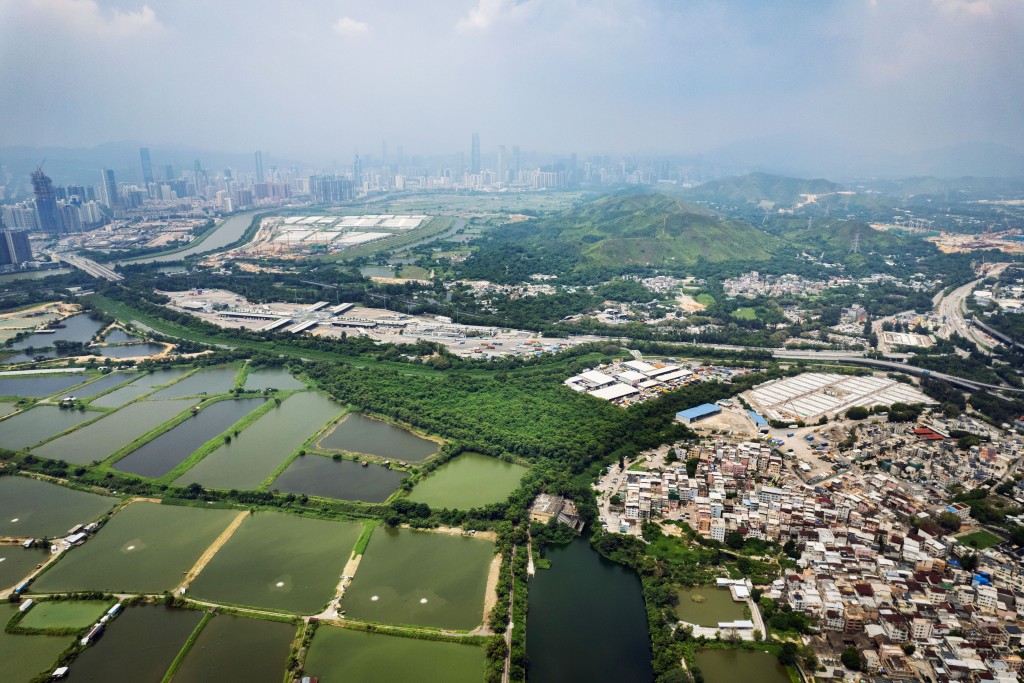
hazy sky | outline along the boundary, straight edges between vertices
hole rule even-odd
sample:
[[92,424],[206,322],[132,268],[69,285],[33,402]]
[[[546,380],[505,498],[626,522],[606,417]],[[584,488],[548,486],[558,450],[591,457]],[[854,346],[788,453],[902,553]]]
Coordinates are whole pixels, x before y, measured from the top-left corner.
[[471,132],[479,131],[486,151],[499,143],[521,145],[524,150],[595,152],[704,152],[749,139],[802,137],[840,146],[907,151],[985,140],[1024,150],[1024,0],[897,0],[700,2],[683,0],[325,0],[290,2],[263,0],[0,0],[0,144],[88,146],[130,138],[150,145],[179,144],[230,151],[265,150],[272,154],[317,160],[349,155],[356,147],[377,154],[382,138],[409,154],[468,151]]

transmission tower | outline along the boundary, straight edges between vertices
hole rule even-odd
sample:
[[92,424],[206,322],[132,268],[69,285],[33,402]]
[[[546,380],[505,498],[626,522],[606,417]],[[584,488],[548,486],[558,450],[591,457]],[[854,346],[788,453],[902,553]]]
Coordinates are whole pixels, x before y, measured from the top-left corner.
[[859,254],[860,246],[860,234],[858,230],[854,235],[849,253]]

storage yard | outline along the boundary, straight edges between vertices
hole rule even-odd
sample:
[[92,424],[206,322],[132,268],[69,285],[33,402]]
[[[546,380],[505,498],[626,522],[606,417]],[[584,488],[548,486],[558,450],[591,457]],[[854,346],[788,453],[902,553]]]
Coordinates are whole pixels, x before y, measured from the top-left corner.
[[935,404],[933,400],[915,388],[891,379],[872,376],[849,376],[827,373],[806,373],[795,377],[775,380],[759,385],[745,394],[745,398],[771,420],[807,422],[817,420],[823,416],[834,417],[855,406],[870,408],[879,405],[888,406],[894,403],[917,404]]
[[564,384],[575,391],[586,393],[597,398],[610,401],[616,405],[624,407],[649,400],[674,389],[696,383],[711,381],[728,382],[733,377],[748,373],[747,369],[712,366],[693,366],[667,362],[649,363],[641,359],[602,365],[566,379]]
[[357,216],[331,216],[317,215],[311,216],[269,217],[264,219],[252,244],[246,247],[246,251],[257,251],[261,255],[281,255],[307,253],[315,251],[337,252],[422,228],[430,222],[431,216],[382,214]]
[[413,343],[422,340],[443,344],[454,354],[464,357],[485,358],[512,355],[531,356],[546,352],[558,352],[594,339],[590,338],[539,338],[530,331],[455,323],[445,316],[411,315],[383,309],[369,308],[348,303],[334,305],[324,301],[312,305],[275,302],[262,304],[250,302],[243,297],[226,290],[191,290],[184,292],[159,292],[171,298],[170,307],[225,328],[312,334],[318,336],[362,335],[384,343]]

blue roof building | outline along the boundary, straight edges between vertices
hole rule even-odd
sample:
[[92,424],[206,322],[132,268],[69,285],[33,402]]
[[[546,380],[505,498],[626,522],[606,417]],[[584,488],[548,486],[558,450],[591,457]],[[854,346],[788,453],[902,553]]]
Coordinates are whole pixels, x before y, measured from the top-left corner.
[[716,405],[707,403],[681,411],[676,413],[676,420],[687,424],[691,424],[703,418],[721,413],[721,408]]

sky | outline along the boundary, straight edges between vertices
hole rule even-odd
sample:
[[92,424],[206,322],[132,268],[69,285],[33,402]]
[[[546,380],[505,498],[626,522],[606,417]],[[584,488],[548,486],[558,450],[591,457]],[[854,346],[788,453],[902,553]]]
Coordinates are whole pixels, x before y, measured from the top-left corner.
[[701,154],[767,140],[801,142],[819,149],[903,154],[967,143],[993,143],[1024,152],[1024,4],[1021,0],[821,0],[816,2],[659,0],[313,0],[287,3],[268,0],[0,0],[0,146],[91,146],[119,140],[235,151],[264,150],[273,155],[316,161],[381,150],[381,140],[410,154],[469,153],[471,133],[479,131],[485,152],[501,143],[535,151],[622,154]]

